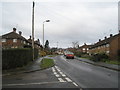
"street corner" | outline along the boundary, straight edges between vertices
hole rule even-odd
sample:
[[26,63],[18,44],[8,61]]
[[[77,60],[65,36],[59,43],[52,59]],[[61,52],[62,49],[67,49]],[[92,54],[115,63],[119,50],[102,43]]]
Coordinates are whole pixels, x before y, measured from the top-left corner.
[[17,75],[12,75],[5,77],[3,77],[3,88],[34,88],[32,87],[41,88],[76,88],[79,86],[69,78],[62,72],[60,70],[57,66],[52,67],[44,70],[28,73],[24,73]]

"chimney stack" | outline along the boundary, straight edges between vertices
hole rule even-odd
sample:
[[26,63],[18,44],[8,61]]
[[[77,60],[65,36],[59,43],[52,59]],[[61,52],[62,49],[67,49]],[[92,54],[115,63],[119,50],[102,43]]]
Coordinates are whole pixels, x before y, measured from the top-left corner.
[[106,35],[105,38],[106,39],[107,39]]
[[16,28],[13,28],[13,32],[16,33]]
[[111,37],[114,35],[110,34],[110,38]]
[[23,32],[19,31],[19,35],[22,35],[22,33]]
[[31,40],[31,36],[30,34],[30,38]]
[[101,40],[102,39],[99,39],[99,43]]

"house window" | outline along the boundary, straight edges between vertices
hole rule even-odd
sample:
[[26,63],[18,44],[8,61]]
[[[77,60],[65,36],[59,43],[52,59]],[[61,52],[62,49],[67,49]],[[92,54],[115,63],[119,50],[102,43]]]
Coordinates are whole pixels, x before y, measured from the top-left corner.
[[85,50],[85,48],[82,49]]
[[109,47],[109,44],[107,44],[106,47]]
[[2,39],[2,42],[6,42],[6,39]]
[[107,54],[109,54],[109,51],[106,51]]
[[24,41],[24,44],[26,44],[26,41]]
[[13,42],[17,42],[17,39],[13,39]]

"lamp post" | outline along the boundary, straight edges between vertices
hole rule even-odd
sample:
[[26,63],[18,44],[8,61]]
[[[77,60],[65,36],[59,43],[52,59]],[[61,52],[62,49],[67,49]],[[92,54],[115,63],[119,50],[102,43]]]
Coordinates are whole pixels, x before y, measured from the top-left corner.
[[43,52],[44,50],[44,23],[46,22],[50,22],[50,20],[47,20],[43,22]]

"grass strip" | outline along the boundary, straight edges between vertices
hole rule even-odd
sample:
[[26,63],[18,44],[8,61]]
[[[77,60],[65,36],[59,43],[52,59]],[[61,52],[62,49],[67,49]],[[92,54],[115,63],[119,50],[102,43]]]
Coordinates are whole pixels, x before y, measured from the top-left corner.
[[41,69],[44,69],[54,66],[54,60],[53,59],[46,58],[42,59],[42,60],[40,65]]

